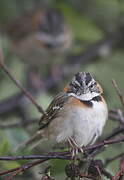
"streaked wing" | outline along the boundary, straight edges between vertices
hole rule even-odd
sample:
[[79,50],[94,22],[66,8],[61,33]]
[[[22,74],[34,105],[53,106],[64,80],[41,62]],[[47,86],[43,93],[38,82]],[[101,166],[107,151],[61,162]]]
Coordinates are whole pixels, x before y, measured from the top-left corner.
[[66,93],[62,92],[58,94],[53,100],[49,106],[46,111],[46,115],[43,115],[41,119],[40,120],[39,124],[40,128],[41,129],[45,128],[53,119],[57,117],[58,114],[63,107],[64,103],[67,102],[68,98],[68,95]]

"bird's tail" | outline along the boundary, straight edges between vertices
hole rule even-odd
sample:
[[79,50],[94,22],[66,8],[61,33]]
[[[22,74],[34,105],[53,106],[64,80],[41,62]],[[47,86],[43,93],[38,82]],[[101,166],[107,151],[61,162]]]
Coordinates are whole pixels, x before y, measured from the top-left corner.
[[15,152],[22,150],[25,150],[30,148],[31,149],[35,147],[40,143],[42,138],[43,138],[43,131],[40,130],[38,131],[26,141],[22,143],[15,147],[17,148],[14,149],[14,153]]

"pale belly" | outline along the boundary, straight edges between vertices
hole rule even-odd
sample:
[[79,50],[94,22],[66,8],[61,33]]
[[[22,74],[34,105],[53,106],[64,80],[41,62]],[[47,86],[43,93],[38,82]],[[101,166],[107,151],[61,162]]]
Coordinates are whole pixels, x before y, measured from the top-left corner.
[[[62,117],[58,119],[59,118],[54,119],[54,120],[53,124],[52,122],[48,129],[49,133],[49,138],[51,139],[55,139],[56,142],[59,143],[68,141],[69,138],[73,138],[78,146],[86,146],[86,145],[94,143],[98,136],[102,135],[101,134],[106,121],[107,117],[108,114],[106,105],[101,102],[94,102],[94,104],[92,108],[88,107],[84,109],[82,108],[66,108],[65,112],[64,112]],[[53,130],[54,128],[54,132],[53,134]],[[52,132],[51,130],[52,128]]]

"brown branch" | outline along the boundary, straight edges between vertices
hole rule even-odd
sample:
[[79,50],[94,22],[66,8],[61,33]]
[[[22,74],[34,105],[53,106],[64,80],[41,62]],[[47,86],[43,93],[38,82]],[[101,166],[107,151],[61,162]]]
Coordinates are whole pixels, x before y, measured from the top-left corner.
[[32,167],[42,163],[52,158],[53,159],[69,159],[70,161],[71,157],[72,156],[64,156],[69,153],[67,152],[58,152],[56,155],[56,151],[55,153],[49,153],[48,155],[44,155],[40,156],[39,155],[25,156],[9,157],[0,157],[0,160],[9,160],[7,161],[12,160],[12,161],[15,160],[22,160],[41,159],[34,162],[28,163],[16,168],[11,169],[0,173],[0,176],[6,175],[11,173],[14,172],[15,172],[12,176],[12,177],[15,176],[21,172],[23,172],[28,169]]
[[26,89],[22,87],[19,81],[15,79],[5,64],[0,64],[0,66],[2,69],[9,77],[15,84],[19,89],[20,87],[20,89],[28,98],[32,103],[33,105],[34,103],[34,105],[40,113],[45,114],[46,114],[42,107],[39,105],[38,104],[35,100],[33,96],[32,97],[31,93],[29,93]]
[[[53,159],[69,159],[72,157],[70,156],[66,156],[70,154],[70,152],[68,151],[64,151],[66,152],[57,152],[49,153],[46,155],[39,155],[23,156],[14,156],[16,157],[8,156],[2,156],[1,155],[0,160],[12,161],[17,160],[25,160],[38,159],[42,159],[46,158]],[[121,136],[121,137],[114,139],[108,140],[104,140],[103,142],[93,145],[91,145],[81,148],[85,151],[89,150],[93,150],[104,146],[113,144],[123,142],[124,140],[124,136]]]
[[83,148],[84,151],[90,150],[94,150],[98,148],[103,147],[103,146],[112,144],[119,143],[124,141],[124,136],[122,136],[120,137],[115,139],[105,140],[95,145],[92,145],[84,147]]
[[124,156],[123,156],[120,162],[120,169],[119,170],[112,179],[113,180],[123,180],[124,174]]
[[32,167],[42,163],[50,159],[45,158],[47,159],[42,160],[38,160],[30,163],[28,163],[19,167],[8,170],[0,173],[0,176],[6,175],[16,171],[17,172],[16,175],[21,172],[23,172],[28,169]]
[[112,175],[105,169],[102,161],[98,159],[92,160],[94,159],[92,159],[89,164],[88,167],[88,175],[89,175],[95,178],[95,180],[102,180],[102,179],[103,176],[108,177],[106,178],[112,180]]
[[[124,141],[124,136],[119,137],[115,139],[110,139],[112,138],[112,134],[113,132],[109,135],[111,136],[107,136],[104,140],[101,140],[103,141],[95,145],[91,145],[89,146],[83,147],[84,153],[86,150],[86,152],[85,156],[88,157],[86,156],[93,157],[102,152],[106,145],[114,144],[119,143]],[[120,131],[119,129],[118,132],[119,133],[115,132],[115,135],[117,135],[121,132]],[[87,154],[88,149],[89,151]],[[114,133],[113,136],[114,138]]]
[[[17,156],[13,157],[7,156],[9,157],[5,156],[6,157],[2,156],[1,155],[0,160],[12,161],[17,160],[25,160],[40,159],[40,160],[30,163],[24,165],[10,170],[6,171],[0,173],[0,176],[8,174],[16,171],[16,176],[19,173],[24,171],[36,165],[48,160],[53,159],[63,159],[70,160],[71,158],[72,157],[68,155],[71,153],[67,151],[65,152],[61,152],[49,153],[46,155],[39,155],[23,156]],[[106,145],[114,144],[116,143],[123,142],[124,140],[124,136],[114,139],[110,140],[106,141],[108,140],[102,142],[95,145],[91,145],[86,147],[83,147],[83,149],[84,151],[97,149]],[[115,180],[117,179],[112,179]]]
[[45,158],[50,159],[63,159],[66,160],[64,159],[69,160],[71,159],[71,156],[67,155],[60,155],[64,153],[59,154],[61,153],[56,153],[55,155],[55,153],[52,155],[50,155],[50,153],[46,155],[35,155],[21,156],[12,156],[14,157],[10,156],[0,156],[0,160],[5,161],[9,161],[24,160],[30,160],[43,159],[47,159]]
[[[50,153],[46,155],[39,155],[23,156],[14,156],[16,157],[7,156],[9,157],[5,156],[6,157],[2,156],[1,155],[0,160],[12,161],[17,160],[24,160],[39,159],[45,160],[48,159],[46,160],[53,159],[65,159],[70,160],[71,158],[72,157],[68,155],[71,153],[67,151],[66,152],[62,152]],[[106,141],[108,140],[102,142],[95,145],[92,145],[84,147],[83,148],[84,151],[97,149],[98,148],[103,147],[103,146],[112,144],[119,143],[124,141],[124,136],[114,139],[110,140]],[[18,170],[18,168],[15,168],[14,171]],[[0,175],[2,174],[4,173],[0,173]]]
[[43,114],[46,114],[42,107],[36,102],[34,98],[31,94],[32,93],[30,93],[24,88],[22,86],[18,80],[14,77],[8,68],[4,63],[4,59],[2,50],[0,47],[0,66],[1,68],[8,76],[15,84],[28,98],[37,109],[37,110]]
[[115,80],[113,79],[112,78],[112,83],[115,88],[116,91],[120,99],[122,105],[124,106],[124,98]]

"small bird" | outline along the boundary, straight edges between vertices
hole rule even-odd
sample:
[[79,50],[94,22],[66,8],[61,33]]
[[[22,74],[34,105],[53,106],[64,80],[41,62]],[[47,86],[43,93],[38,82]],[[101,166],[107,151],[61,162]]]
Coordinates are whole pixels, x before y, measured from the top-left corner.
[[72,38],[72,34],[67,24],[66,24],[63,16],[58,10],[50,8],[43,8],[38,8],[28,12],[9,23],[5,26],[5,29],[6,33],[12,42],[12,46],[11,51],[18,55],[29,64],[39,67],[39,63],[42,64],[51,64],[53,63],[56,56],[57,56],[61,57],[64,52],[71,46]]
[[78,72],[73,78],[69,84],[65,87],[63,91],[58,94],[53,100],[47,109],[46,114],[42,116],[39,123],[40,129],[37,135],[31,138],[26,144],[29,144],[29,142],[33,142],[36,136],[39,134],[39,137],[44,139],[49,140],[55,145],[61,143],[69,144],[73,152],[81,151],[82,146],[87,146],[85,145],[93,144],[96,140],[101,134],[104,126],[107,119],[108,113],[108,109],[105,101],[102,95],[103,91],[101,87],[98,82],[94,80],[93,76],[88,72]]
[[[58,67],[62,63],[68,49],[70,48],[72,40],[72,34],[70,29],[66,23],[63,16],[60,11],[52,8],[40,8],[40,7],[30,11],[26,12],[25,14],[17,18],[9,23],[5,25],[4,30],[8,36],[10,40],[11,44],[10,49],[11,54],[15,54],[21,58],[26,65],[25,68],[26,86],[34,96],[42,91],[40,90],[45,88],[48,90],[59,86],[58,80],[61,75],[60,71]],[[8,111],[15,109],[18,105],[23,103],[15,100],[16,96],[12,96],[7,101],[1,102],[0,110],[2,113],[8,114],[7,110]],[[39,84],[34,83],[34,78],[35,76],[35,80],[38,79]],[[14,107],[11,106],[11,102],[15,102]],[[11,108],[9,109],[4,108],[3,112],[3,104],[5,108],[6,106]],[[23,98],[25,99],[25,104],[27,104],[27,98]],[[42,88],[40,86],[42,83]],[[39,85],[39,90],[38,88]]]

